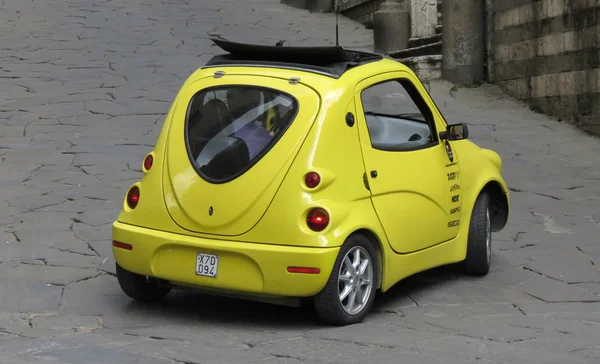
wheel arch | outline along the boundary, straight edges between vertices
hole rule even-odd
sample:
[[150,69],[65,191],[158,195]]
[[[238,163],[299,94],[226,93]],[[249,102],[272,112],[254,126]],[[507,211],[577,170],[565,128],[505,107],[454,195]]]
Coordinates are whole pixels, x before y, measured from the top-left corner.
[[378,276],[378,280],[377,284],[376,289],[380,289],[382,285],[385,259],[384,255],[385,253],[382,244],[381,240],[377,237],[376,233],[369,229],[365,228],[361,228],[354,231],[349,237],[355,235],[360,235],[366,238],[370,242],[372,246],[375,250],[377,254],[378,263],[378,267],[379,271],[377,272]]
[[480,193],[487,193],[490,197],[491,228],[493,232],[497,232],[501,230],[505,227],[508,220],[509,212],[509,202],[507,194],[503,190],[502,186],[497,180],[491,180],[482,189]]

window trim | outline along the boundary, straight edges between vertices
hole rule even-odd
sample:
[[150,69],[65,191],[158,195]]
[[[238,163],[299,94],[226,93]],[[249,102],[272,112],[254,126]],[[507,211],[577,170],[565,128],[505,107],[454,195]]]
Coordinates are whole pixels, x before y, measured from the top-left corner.
[[[407,77],[394,77],[372,83],[365,87],[360,92],[360,101],[364,120],[371,147],[376,150],[386,152],[407,152],[421,150],[439,146],[440,142],[435,117],[433,112],[419,91],[416,85]],[[363,93],[370,88],[383,84],[394,81],[400,84],[424,117],[426,121],[425,122],[430,128],[431,135],[433,140],[427,143],[422,145],[397,149],[386,149],[374,147],[366,117],[366,113],[363,100]],[[412,87],[412,91],[408,89]],[[409,85],[408,88],[405,84]]]
[[[276,88],[257,85],[239,84],[222,84],[203,88],[194,93],[188,102],[186,110],[184,126],[184,141],[187,155],[189,161],[196,172],[204,181],[216,185],[228,183],[238,178],[246,173],[266,155],[276,145],[296,119],[300,108],[300,104],[297,98],[286,92]],[[191,151],[189,140],[189,121],[191,108],[199,94],[203,93],[207,94],[212,91],[226,88],[241,88],[267,90],[287,97],[291,100],[294,108],[293,114],[290,116],[291,120],[281,131],[278,135],[273,138],[267,147],[257,154],[251,162],[244,168],[237,173],[225,179],[215,179],[204,174],[193,157]]]

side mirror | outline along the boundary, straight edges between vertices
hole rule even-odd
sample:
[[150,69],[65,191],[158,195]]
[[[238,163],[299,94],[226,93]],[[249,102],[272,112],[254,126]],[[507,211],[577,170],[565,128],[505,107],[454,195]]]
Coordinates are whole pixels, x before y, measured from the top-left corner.
[[445,139],[450,140],[459,140],[468,139],[469,133],[467,124],[461,123],[458,124],[448,125],[445,131],[440,132],[440,139],[445,140]]

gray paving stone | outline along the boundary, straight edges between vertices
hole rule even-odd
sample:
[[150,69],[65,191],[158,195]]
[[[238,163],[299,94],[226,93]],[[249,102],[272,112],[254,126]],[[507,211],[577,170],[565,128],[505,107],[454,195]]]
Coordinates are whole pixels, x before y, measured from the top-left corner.
[[73,221],[70,214],[58,213],[49,214],[43,211],[31,211],[29,212],[25,212],[19,215],[19,217],[23,222],[21,226],[23,230],[52,231],[63,231],[68,230]]
[[20,148],[11,148],[11,152],[3,156],[3,157],[7,163],[26,163],[29,161],[34,160],[38,163],[45,165],[51,164],[52,165],[60,165],[67,166],[71,164],[73,157],[69,155],[62,154],[62,151],[58,150],[49,153],[45,150],[40,148],[36,149],[26,148],[28,149]]
[[451,281],[425,288],[416,288],[410,292],[410,297],[420,305],[441,304],[457,304],[474,303],[478,302],[483,303],[513,303],[518,304],[533,303],[538,300],[526,294],[515,289],[506,288],[487,283],[484,278],[479,282],[470,282],[466,285],[456,281]]
[[100,276],[84,281],[71,284],[64,289],[64,293],[62,297],[61,312],[70,314],[91,315],[107,315],[122,314],[126,313],[127,307],[131,302],[121,291],[115,278],[107,275],[100,275]]
[[[88,243],[90,248],[91,249],[97,254],[102,257],[111,257],[113,256],[112,251],[111,239],[105,239],[105,240],[91,241]],[[114,218],[115,220],[116,218],[116,214]]]
[[600,302],[600,297],[583,289],[563,282],[559,282],[543,276],[539,276],[524,283],[518,289],[532,296],[547,302]]
[[[112,256],[112,249],[110,250],[106,247],[110,247],[112,246],[106,243],[101,246],[94,246],[94,242],[90,244],[94,247],[94,250],[98,252],[98,254],[104,257],[99,267],[99,269],[113,276],[116,276],[116,271],[115,260]],[[95,244],[98,245],[98,243]]]
[[578,284],[573,284],[573,286],[583,289],[588,292],[592,293],[600,297],[600,283],[582,283]]
[[531,252],[535,251],[538,257],[547,259],[536,259],[526,264],[527,268],[539,273],[563,282],[572,283],[581,283],[600,282],[600,270],[591,262],[589,257],[583,254],[575,247],[574,248],[560,250],[566,254],[562,256],[555,255],[551,256],[546,253],[542,253],[540,248],[536,247],[526,248]]
[[35,357],[50,362],[57,362],[73,364],[85,361],[100,364],[110,364],[118,362],[134,363],[163,364],[172,364],[173,360],[162,358],[158,358],[145,355],[141,353],[137,354],[128,353],[117,350],[106,350],[105,348],[93,345],[88,345],[84,346],[52,349],[47,349],[42,352],[35,355]]
[[106,222],[109,221],[114,220],[118,214],[120,210],[118,206],[110,206],[115,208],[106,209],[102,210],[86,211],[78,215],[76,219],[82,223],[89,226],[94,227],[100,227],[106,225]]
[[[110,116],[102,114],[92,114],[90,115],[80,116],[61,118],[58,119],[62,124],[69,125],[94,125],[102,122],[110,118]],[[98,97],[102,98],[107,93],[95,93],[90,95],[89,93],[77,93],[73,95],[76,95],[86,97],[89,99],[99,98]],[[71,143],[77,145],[83,143],[83,141],[77,142],[81,137],[79,133],[71,135]],[[98,140],[94,140],[95,143],[100,144],[106,143],[104,141]]]
[[89,333],[102,328],[102,320],[101,316],[68,315],[59,315],[56,313],[29,313],[25,314],[0,312],[0,326],[3,332],[15,335],[34,338],[53,337],[65,335],[77,335]]
[[[504,266],[503,261],[499,259],[494,255],[494,264],[496,268],[490,270],[489,274],[486,277],[486,281],[493,285],[504,287],[517,288],[535,278],[539,277],[539,274],[525,269],[519,266],[515,267],[511,266]],[[470,282],[475,282],[480,281],[475,277],[465,276],[457,277],[457,281]]]
[[[42,260],[55,253],[50,248],[33,243],[34,244],[27,244],[15,242],[9,240],[10,244],[0,244],[0,255],[2,262],[13,262],[33,260]],[[14,237],[15,241],[16,237]]]
[[[22,313],[0,312],[0,332],[3,334],[13,334],[18,335],[31,328],[29,321],[30,313]],[[4,349],[0,343],[0,353]]]
[[47,207],[58,205],[68,201],[64,198],[46,195],[47,196],[34,196],[18,197],[10,200],[6,200],[6,202],[10,207],[17,208],[20,213],[28,212],[32,212],[39,209],[42,210]]
[[0,263],[0,271],[1,281],[26,281],[50,284],[54,286],[65,286],[71,283],[86,280],[100,275],[101,273],[92,270],[63,266],[34,265],[21,263]]
[[6,312],[40,312],[56,310],[60,305],[62,291],[61,287],[51,285],[43,283],[19,280],[0,280],[0,306],[2,310]]
[[587,314],[591,313],[596,314],[600,313],[600,306],[596,303],[586,303],[581,302],[577,303],[548,303],[526,304],[519,307],[528,315],[566,314]]
[[514,304],[506,303],[493,303],[489,304],[481,303],[473,303],[475,304],[445,305],[417,306],[401,310],[402,314],[407,317],[421,318],[442,318],[446,317],[461,318],[479,318],[499,316],[499,317],[512,316],[520,316],[524,314]]
[[[73,231],[78,239],[88,242],[102,241],[106,241],[108,237],[112,234],[112,223],[109,223],[96,227],[85,224],[79,223],[75,223],[73,226]],[[115,220],[119,211],[115,211],[115,212],[112,216],[111,220]]]

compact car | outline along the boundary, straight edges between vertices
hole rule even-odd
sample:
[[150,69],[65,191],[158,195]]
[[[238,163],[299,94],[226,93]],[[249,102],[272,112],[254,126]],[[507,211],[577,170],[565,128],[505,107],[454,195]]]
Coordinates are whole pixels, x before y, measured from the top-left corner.
[[128,188],[111,234],[118,281],[125,294],[138,301],[162,301],[172,289],[196,289],[208,293],[283,304],[312,303],[323,322],[336,325],[360,323],[370,311],[378,291],[384,293],[405,277],[442,265],[461,263],[466,274],[485,275],[490,270],[492,232],[500,231],[507,223],[510,203],[509,191],[502,175],[502,160],[496,151],[480,147],[470,140],[467,123],[449,124],[416,74],[402,63],[373,53],[351,50],[338,46],[304,47],[248,44],[220,39],[212,40],[222,51],[186,79],[169,109],[154,148],[142,161],[143,177]]

